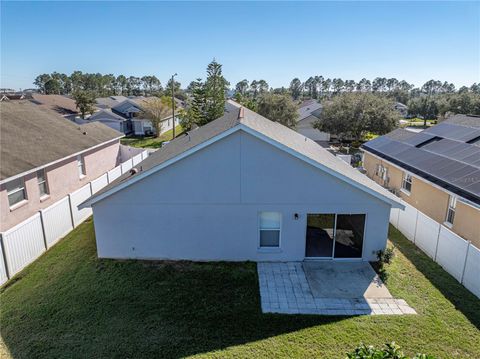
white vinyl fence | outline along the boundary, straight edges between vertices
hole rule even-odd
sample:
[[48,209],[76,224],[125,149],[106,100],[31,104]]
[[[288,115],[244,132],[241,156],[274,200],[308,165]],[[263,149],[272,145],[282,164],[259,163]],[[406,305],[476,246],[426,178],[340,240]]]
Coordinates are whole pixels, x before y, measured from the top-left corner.
[[402,200],[406,210],[392,209],[390,216],[390,223],[398,229],[407,238],[417,246],[474,294],[480,298],[480,250],[464,239],[454,233],[445,226],[440,224],[416,209]]
[[33,216],[4,232],[0,233],[0,286],[32,262],[92,214],[92,210],[88,208],[79,210],[77,206],[140,162],[148,156],[148,152],[144,151],[123,163],[48,207],[41,210]]

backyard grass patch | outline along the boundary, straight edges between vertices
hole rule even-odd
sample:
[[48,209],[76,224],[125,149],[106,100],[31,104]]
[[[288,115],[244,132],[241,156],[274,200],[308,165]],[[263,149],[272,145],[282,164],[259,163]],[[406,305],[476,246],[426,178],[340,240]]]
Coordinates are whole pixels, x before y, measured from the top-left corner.
[[154,357],[177,358],[185,356],[271,358],[289,357],[343,358],[361,342],[378,346],[395,340],[409,356],[419,352],[429,353],[441,358],[480,358],[480,301],[408,241],[393,227],[389,234],[397,254],[392,264],[388,266],[389,276],[388,286],[393,296],[405,299],[419,315],[398,316],[324,317],[318,316],[261,314],[255,263],[210,263],[97,260],[92,221],[88,220],[76,229],[1,290],[1,330],[4,356],[14,358],[150,358]]
[[[142,137],[127,137],[120,140],[122,144],[134,147],[143,148],[160,148],[163,142],[172,140],[173,136],[173,130],[169,130],[164,133],[159,137],[148,136]],[[179,125],[175,127],[176,131],[175,136],[177,136],[183,133],[183,128]]]

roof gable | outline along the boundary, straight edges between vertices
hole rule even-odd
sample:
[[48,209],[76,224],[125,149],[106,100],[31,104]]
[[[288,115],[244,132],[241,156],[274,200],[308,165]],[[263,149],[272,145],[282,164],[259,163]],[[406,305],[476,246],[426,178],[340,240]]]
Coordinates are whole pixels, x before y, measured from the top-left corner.
[[140,171],[133,175],[125,174],[85,202],[82,206],[88,206],[157,171],[237,131],[242,130],[253,135],[330,174],[394,206],[401,206],[398,199],[392,194],[350,166],[334,156],[313,141],[278,123],[269,120],[252,111],[242,107],[230,100],[226,106],[224,116],[182,137],[176,139],[163,148],[154,153],[138,165]]

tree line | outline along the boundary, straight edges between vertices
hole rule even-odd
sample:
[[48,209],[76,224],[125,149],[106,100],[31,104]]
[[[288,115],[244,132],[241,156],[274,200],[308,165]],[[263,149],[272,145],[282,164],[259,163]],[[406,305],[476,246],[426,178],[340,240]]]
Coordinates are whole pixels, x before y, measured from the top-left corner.
[[[84,73],[81,71],[75,71],[69,75],[62,73],[54,72],[50,74],[42,74],[37,76],[34,81],[34,84],[41,93],[48,94],[71,95],[78,91],[87,91],[93,94],[97,97],[103,97],[115,95],[132,96],[162,96],[164,89],[160,80],[154,75],[148,75],[140,77],[120,75],[93,73]],[[181,85],[175,81],[174,85],[177,91]],[[171,88],[171,78],[167,83],[167,88]]]
[[[318,129],[338,134],[344,134],[346,130],[356,141],[366,132],[385,133],[392,129],[393,123],[399,119],[398,113],[392,111],[395,102],[400,102],[408,105],[409,114],[426,120],[442,118],[451,113],[480,114],[480,84],[475,83],[469,87],[463,86],[457,90],[453,84],[446,81],[430,80],[418,88],[406,81],[393,78],[377,77],[371,81],[365,78],[359,81],[313,76],[302,82],[299,78],[294,78],[287,87],[273,88],[263,79],[249,81],[245,79],[237,83],[234,88],[234,100],[272,120],[294,128],[296,124],[298,102],[307,99],[314,99],[324,104],[324,113],[321,121],[316,125]],[[118,75],[120,76],[84,73],[75,70],[70,76],[56,72],[38,75],[34,83],[42,93],[72,95],[77,101],[77,105],[91,111],[95,97],[115,95],[133,96],[170,96],[172,88],[176,97],[187,101],[187,109],[180,112],[183,127],[188,130],[195,125],[201,126],[223,115],[223,111],[230,83],[222,75],[222,65],[214,60],[207,67],[207,75],[205,81],[199,78],[191,82],[185,90],[181,90],[181,83],[169,79],[164,90],[159,79],[154,75],[141,77]],[[361,109],[358,121],[347,116],[343,120],[334,114],[343,110],[355,114],[356,109]],[[169,102],[163,99],[163,106],[167,106]],[[377,116],[383,116],[383,121]],[[82,108],[82,114],[86,111]]]

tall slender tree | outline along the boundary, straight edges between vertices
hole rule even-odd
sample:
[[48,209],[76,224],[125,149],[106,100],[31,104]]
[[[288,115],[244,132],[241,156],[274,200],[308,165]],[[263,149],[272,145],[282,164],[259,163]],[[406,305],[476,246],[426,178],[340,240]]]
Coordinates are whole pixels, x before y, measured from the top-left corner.
[[302,89],[303,85],[299,78],[295,78],[291,81],[289,89],[294,100],[300,99],[299,98],[302,93]]
[[222,74],[222,65],[220,64],[215,59],[207,66],[207,78],[205,84],[205,96],[206,100],[205,115],[205,120],[207,123],[216,119],[222,116],[224,112],[226,92],[227,92],[229,83],[225,79]]

